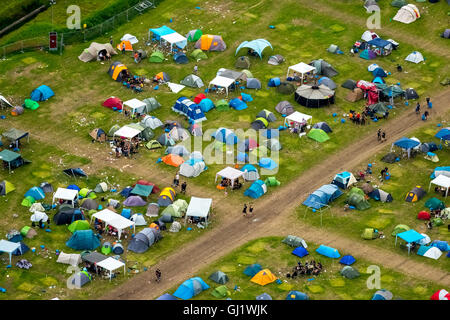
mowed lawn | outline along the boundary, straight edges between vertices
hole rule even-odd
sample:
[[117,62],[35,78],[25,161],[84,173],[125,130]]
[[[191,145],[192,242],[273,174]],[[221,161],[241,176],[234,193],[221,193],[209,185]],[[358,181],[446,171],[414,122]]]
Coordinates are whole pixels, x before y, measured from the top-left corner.
[[[275,300],[285,300],[289,292],[293,290],[299,291],[307,294],[311,300],[370,300],[377,289],[368,287],[367,282],[374,283],[368,278],[374,273],[367,268],[371,266],[378,266],[369,261],[360,259],[355,255],[356,262],[352,266],[359,271],[360,277],[353,279],[347,279],[340,274],[340,270],[344,267],[337,259],[328,258],[315,252],[320,244],[311,243],[306,239],[308,255],[302,258],[297,257],[291,253],[294,248],[282,243],[283,237],[268,237],[254,240],[240,247],[221,259],[199,271],[194,275],[203,279],[210,287],[193,298],[193,300],[218,300],[212,294],[213,290],[221,285],[207,278],[214,272],[220,270],[228,275],[229,280],[226,284],[229,295],[221,299],[231,298],[233,300],[253,300],[262,293],[268,293]],[[379,266],[380,270],[380,288],[392,291],[394,299],[417,300],[426,300],[441,287],[432,282],[407,276],[396,271]],[[274,282],[264,286],[251,282],[251,278],[243,273],[247,266],[255,263],[260,264],[263,269],[269,269],[277,278],[281,280],[282,284]],[[292,268],[296,266],[299,260],[303,264],[313,260],[323,265],[323,272],[317,276],[307,275],[300,275],[295,279],[287,278],[286,273],[292,273]],[[337,248],[341,256],[352,254],[344,248]],[[181,283],[167,292],[173,294]]]
[[[383,151],[372,156],[369,161],[373,166],[373,174],[367,178],[373,186],[377,186],[381,189],[391,194],[394,200],[390,203],[384,203],[370,199],[371,208],[363,211],[354,210],[344,211],[344,207],[347,196],[347,192],[330,204],[331,209],[323,211],[322,227],[324,231],[329,230],[363,242],[368,245],[373,245],[391,250],[401,255],[407,256],[407,251],[395,245],[395,236],[390,235],[398,224],[405,224],[418,232],[427,234],[433,240],[450,241],[450,233],[448,229],[448,220],[444,220],[442,226],[427,229],[424,220],[417,219],[418,213],[423,210],[430,212],[424,205],[427,200],[433,197],[440,199],[448,206],[450,201],[441,195],[434,192],[434,184],[428,192],[431,173],[438,166],[445,166],[449,164],[450,150],[444,146],[442,150],[435,151],[441,161],[434,163],[425,159],[422,153],[410,159],[405,158],[393,164],[384,163],[380,160],[391,149],[389,144]],[[416,137],[422,142],[433,142],[439,144],[439,139],[433,137],[440,128],[436,126],[437,118],[423,129],[413,133],[408,137]],[[450,261],[446,256],[446,251],[439,259],[435,260],[412,254],[409,258],[446,270],[450,269]],[[303,221],[320,227],[320,216],[318,212],[314,213],[303,205],[297,208],[297,218]],[[422,186],[427,193],[421,200],[412,203],[405,201],[406,194],[416,186]],[[385,239],[364,240],[360,237],[364,229],[369,227],[378,229],[385,234]],[[391,175],[391,179],[380,182],[380,171],[387,166]],[[443,117],[441,122],[444,127],[449,123],[448,113],[447,117]],[[358,170],[365,171],[368,163],[361,163]],[[334,178],[330,176],[330,182]],[[361,182],[356,185],[362,186]]]

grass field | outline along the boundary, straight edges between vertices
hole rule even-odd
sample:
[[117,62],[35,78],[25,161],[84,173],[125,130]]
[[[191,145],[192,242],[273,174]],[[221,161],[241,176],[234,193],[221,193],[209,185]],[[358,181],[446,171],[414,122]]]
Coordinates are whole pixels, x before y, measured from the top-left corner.
[[[229,293],[228,297],[234,300],[253,300],[262,293],[267,293],[275,300],[285,300],[289,291],[296,290],[308,294],[311,300],[370,300],[377,289],[368,289],[367,280],[372,273],[367,270],[368,266],[375,265],[369,261],[365,261],[355,257],[356,261],[352,266],[360,272],[361,276],[355,279],[348,279],[339,274],[344,265],[339,263],[339,259],[328,258],[315,252],[320,244],[309,243],[305,238],[309,255],[299,258],[291,253],[293,248],[281,242],[283,237],[268,237],[252,241],[237,249],[223,258],[199,271],[196,275],[204,280],[211,287],[193,298],[193,300],[218,300],[212,294],[213,290],[220,285],[207,278],[218,269],[228,275],[230,281],[226,283]],[[380,283],[382,289],[392,291],[394,299],[417,300],[426,300],[440,287],[431,282],[406,276],[393,270],[380,267],[381,274]],[[257,262],[264,269],[269,269],[275,276],[281,280],[283,284],[272,283],[261,286],[250,281],[251,278],[243,273],[244,269],[249,265]],[[312,260],[323,263],[323,272],[317,276],[306,275],[298,277],[294,280],[286,277],[286,273],[291,273],[299,260],[303,264]],[[345,252],[345,248],[337,248],[341,257],[352,252]],[[173,294],[179,286],[176,286],[167,292]]]
[[[251,58],[250,72],[264,84],[260,91],[246,90],[254,99],[246,110],[221,112],[213,110],[206,114],[208,119],[203,125],[203,131],[221,127],[248,129],[260,110],[265,109],[275,112],[276,103],[287,99],[298,111],[313,115],[313,122],[326,121],[333,128],[330,138],[324,145],[282,131],[280,137],[283,148],[280,152],[279,171],[276,176],[284,185],[316,164],[380,125],[385,120],[362,127],[339,121],[351,109],[361,110],[365,102],[351,103],[346,101],[347,90],[339,87],[336,92],[336,104],[324,109],[308,109],[297,104],[292,95],[282,95],[273,88],[265,88],[270,77],[284,77],[288,66],[321,58],[332,64],[340,73],[332,79],[339,85],[347,79],[373,80],[366,67],[371,63],[356,56],[330,54],[326,50],[331,43],[338,44],[345,53],[366,29],[362,26],[355,25],[352,21],[309,6],[305,1],[212,1],[165,1],[156,9],[150,11],[94,41],[107,42],[112,35],[116,45],[125,32],[138,36],[139,42],[134,48],[152,50],[145,45],[148,29],[166,24],[183,35],[193,28],[202,29],[204,33],[221,34],[228,47],[224,53],[207,53],[209,59],[198,63],[200,76],[207,85],[221,67],[233,69],[236,58],[234,52],[241,41],[264,38],[271,42],[274,50],[266,49],[263,59]],[[30,223],[27,209],[20,205],[24,193],[31,187],[47,179],[58,187],[73,183],[60,171],[67,166],[81,166],[91,173],[87,182],[79,182],[92,188],[107,175],[115,178],[108,181],[122,186],[129,185],[139,178],[151,180],[161,187],[166,186],[152,176],[161,172],[170,177],[176,173],[176,168],[154,163],[165,151],[151,152],[142,148],[136,159],[130,160],[148,168],[148,172],[134,173],[133,168],[123,170],[112,163],[99,164],[98,159],[104,159],[111,150],[105,145],[91,144],[89,134],[92,129],[99,127],[107,131],[115,124],[126,124],[132,122],[122,115],[100,106],[109,96],[118,96],[124,101],[136,97],[142,100],[153,95],[163,106],[152,114],[163,120],[177,120],[187,127],[188,122],[170,109],[179,96],[193,97],[204,90],[185,89],[178,94],[171,93],[165,86],[156,91],[146,86],[142,94],[135,94],[110,78],[107,73],[109,65],[96,62],[83,63],[76,58],[88,46],[89,42],[66,46],[62,56],[41,51],[12,55],[0,61],[0,92],[16,105],[20,105],[33,89],[42,84],[50,85],[56,96],[45,102],[35,111],[26,110],[20,117],[14,118],[5,110],[0,111],[7,118],[0,121],[1,131],[12,126],[30,131],[32,135],[31,142],[20,151],[33,163],[8,175],[4,170],[0,176],[17,185],[15,191],[0,201],[0,207],[5,217],[0,223],[0,231],[6,234],[11,228],[18,229]],[[439,28],[448,21],[445,11],[446,5],[442,2],[431,6],[430,12],[410,26],[391,22],[376,32],[381,36],[388,30],[410,38],[388,57],[378,58],[375,62],[393,74],[386,79],[389,84],[400,82],[403,88],[414,87],[421,96],[432,94],[442,89],[438,81],[449,74],[449,66],[446,59],[449,44],[438,37]],[[31,298],[36,299],[51,298],[57,294],[61,298],[91,298],[125,280],[120,276],[109,285],[104,281],[95,281],[89,285],[89,290],[69,291],[65,289],[65,266],[55,266],[54,261],[27,253],[24,257],[34,263],[31,271],[25,272],[15,269],[5,269],[0,274],[0,285],[8,289],[7,294],[0,295],[1,299]],[[402,211],[401,215],[389,214],[389,219],[374,212],[376,218],[388,223],[379,227],[388,230],[398,223],[408,221],[413,228],[413,218],[406,219],[409,207],[397,205],[405,192],[417,182],[425,183],[428,171],[417,172],[416,168],[432,168],[423,160],[413,160],[420,163],[404,172],[395,166],[391,168],[394,183],[405,177],[405,184],[389,190],[394,196],[393,210]],[[144,61],[136,65],[129,53],[113,57],[113,61],[120,61],[128,66],[132,73],[151,77],[161,71],[168,73],[176,84],[192,72],[195,62],[191,60],[187,65],[176,65],[170,55],[161,65]],[[165,233],[165,238],[143,255],[127,255],[128,266],[135,260],[146,266],[154,265],[158,260],[199,235],[196,228],[194,232],[182,231],[178,234]],[[52,13],[48,10],[35,19],[0,40],[3,43],[48,32]],[[71,235],[63,226],[53,227],[51,233],[40,232],[36,240],[26,241],[30,247],[45,244],[51,251],[67,249],[64,243]],[[336,222],[346,224],[339,230],[351,237],[358,238],[361,230],[370,220],[365,212],[350,225],[348,216],[341,216],[336,212],[334,220],[324,217],[324,229],[333,226]],[[204,189],[205,196],[217,193],[214,181],[215,173],[225,165],[208,164],[208,170],[187,182]],[[356,20],[365,18],[360,1],[335,1],[326,8],[340,11]],[[430,38],[417,30],[416,25],[431,31],[443,52],[420,47],[420,42]],[[78,1],[83,14],[92,14],[116,1],[100,2]],[[59,1],[54,8],[54,24],[63,27],[66,17],[67,1]],[[427,62],[417,65],[409,64],[403,60],[418,45]],[[57,290],[41,292],[47,285],[43,280],[37,285],[21,285],[37,279],[43,279],[47,276],[57,280]],[[267,58],[273,54],[282,54],[287,61],[279,66],[267,65]],[[230,202],[239,206],[246,199],[240,191],[229,195]],[[411,110],[398,101],[392,111],[390,118]],[[285,120],[276,112],[278,120],[269,127],[276,128]],[[398,73],[394,70],[397,63],[402,64],[406,72]],[[308,215],[306,222],[316,225],[319,220]],[[211,100],[216,101],[224,97],[212,95]],[[374,204],[372,211],[381,208],[382,204]],[[154,133],[158,136],[164,131],[157,129]],[[335,203],[336,208],[341,205],[342,198]],[[297,214],[303,219],[303,211]],[[233,92],[229,98],[238,96]],[[423,201],[414,205],[420,207]]]

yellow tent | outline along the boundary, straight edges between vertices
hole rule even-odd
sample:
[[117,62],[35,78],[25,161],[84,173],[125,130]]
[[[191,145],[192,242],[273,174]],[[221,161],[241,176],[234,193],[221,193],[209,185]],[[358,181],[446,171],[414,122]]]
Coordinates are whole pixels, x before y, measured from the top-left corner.
[[10,192],[15,190],[15,186],[13,184],[6,180],[5,180],[1,182],[0,183],[0,195],[5,195],[9,193]]
[[275,281],[277,279],[269,269],[264,269],[260,271],[250,280],[255,283],[263,286],[269,283],[271,283]]
[[119,44],[117,45],[117,49],[121,51],[122,51],[124,43],[125,45],[125,51],[133,51],[133,48],[131,43],[130,42],[130,41],[125,40],[123,41]]

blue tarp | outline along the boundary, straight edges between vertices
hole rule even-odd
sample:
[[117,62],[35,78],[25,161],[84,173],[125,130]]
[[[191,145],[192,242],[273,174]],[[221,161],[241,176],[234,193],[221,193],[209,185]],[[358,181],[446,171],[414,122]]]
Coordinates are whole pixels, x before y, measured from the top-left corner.
[[51,88],[45,85],[41,85],[41,86],[32,91],[31,96],[31,100],[38,101],[43,101],[47,100],[53,96],[54,96],[54,93]]
[[190,299],[201,292],[210,288],[209,287],[200,277],[195,277],[190,279],[189,279],[182,283],[178,288],[173,295],[174,296],[181,299],[186,300]]
[[252,183],[252,184],[244,193],[244,195],[250,197],[254,199],[257,199],[267,192],[267,188],[264,182],[265,181],[260,180],[256,180],[256,181]]
[[319,209],[323,207],[343,194],[343,192],[339,190],[338,186],[332,184],[328,184],[322,186],[311,194],[308,197],[302,204],[310,208]]
[[347,265],[350,265],[356,262],[355,258],[353,256],[349,255],[344,255],[346,256],[343,256],[341,260],[340,259],[339,263]]
[[442,129],[436,133],[435,137],[441,139],[442,139],[447,136],[450,135],[450,129],[444,128]]
[[450,247],[447,241],[434,240],[431,244],[431,246],[436,247],[442,251],[445,252],[450,250]]
[[425,237],[413,229],[410,229],[410,230],[396,234],[398,235],[395,235],[402,239],[408,243],[417,242]]
[[398,140],[393,144],[404,149],[410,149],[414,148],[420,144],[420,143],[414,140],[404,137],[402,137],[402,138]]
[[268,41],[264,39],[257,39],[255,40],[249,41],[245,41],[239,45],[237,49],[236,50],[235,54],[236,56],[240,49],[244,48],[248,48],[254,50],[260,57],[262,60],[262,53],[265,48],[269,46],[269,47],[273,49],[273,48],[269,41]]
[[24,196],[25,198],[29,196],[33,197],[36,200],[41,200],[45,198],[45,194],[43,190],[39,187],[35,187],[37,186],[30,188],[25,194]]
[[292,251],[292,255],[293,254],[301,258],[309,254],[307,250],[303,247],[301,246],[296,248]]
[[166,35],[170,34],[175,33],[175,31],[168,27],[164,25],[165,26],[163,26],[159,28],[150,29],[150,30],[153,34],[153,36],[156,40],[160,40],[160,37]]
[[229,104],[230,107],[238,111],[246,109],[248,107],[245,102],[237,98],[235,98],[231,100]]
[[319,245],[321,246],[317,249],[316,248],[316,252],[327,257],[332,258],[339,258],[340,256],[340,255],[337,249],[323,245]]

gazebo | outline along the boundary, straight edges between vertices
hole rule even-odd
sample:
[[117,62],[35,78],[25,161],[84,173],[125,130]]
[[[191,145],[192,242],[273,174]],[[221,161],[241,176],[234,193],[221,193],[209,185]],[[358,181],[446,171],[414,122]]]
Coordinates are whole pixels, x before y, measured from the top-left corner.
[[124,276],[126,272],[125,265],[125,263],[111,257],[108,257],[108,258],[97,263],[97,267],[100,267],[109,271],[110,275],[110,280],[111,282],[113,270],[114,271],[122,267],[123,267],[124,271]]
[[[11,166],[13,162],[21,158],[21,155],[18,153],[6,149],[0,152],[0,160],[1,160],[7,164],[10,173],[11,171]],[[14,169],[14,164],[13,167]]]
[[141,133],[141,130],[127,126],[124,126],[118,130],[114,133],[114,136],[122,137],[130,140],[137,136]]
[[162,36],[161,39],[170,44],[170,51],[172,51],[173,47],[174,44],[180,48],[181,49],[185,48],[187,44],[187,40],[186,37],[185,37],[180,34],[176,32],[172,33]]
[[205,218],[206,222],[207,225],[208,221],[208,217],[210,212],[210,208],[212,203],[212,199],[210,198],[200,198],[192,196],[188,207],[185,216],[185,223],[187,220],[188,216],[191,217],[196,217]]
[[311,124],[312,122],[312,116],[310,115],[304,114],[297,111],[284,118],[285,119],[284,126],[288,126],[290,122],[295,122],[301,124],[306,122],[307,123]]
[[18,249],[19,249],[22,254],[22,251],[20,243],[17,243],[5,240],[0,240],[0,252],[5,252],[9,254],[9,259],[10,265],[12,262],[12,253]]
[[132,226],[133,226],[134,232],[135,234],[135,222],[128,219],[108,209],[105,209],[92,215],[91,219],[91,223],[94,218],[96,218],[105,223],[105,227],[109,225],[118,230],[118,239],[120,239],[123,230]]
[[235,180],[240,178],[241,176],[243,179],[244,172],[234,168],[230,167],[227,167],[216,173],[215,183],[216,182],[218,177],[221,177],[226,178],[231,180],[231,184],[232,188],[234,186],[234,182]]
[[450,186],[450,177],[441,174],[431,181],[430,182],[428,190],[430,190],[432,184],[436,185],[445,189],[446,189],[445,196],[446,197],[447,197]]
[[291,71],[298,73],[300,73],[302,78],[301,83],[302,85],[303,83],[303,81],[304,75],[310,72],[315,72],[316,68],[312,66],[302,62],[301,63],[294,65],[290,66],[287,71],[286,77],[288,77]]
[[208,88],[212,87],[210,86],[215,86],[223,88],[225,88],[227,96],[228,96],[229,90],[229,88],[236,82],[233,79],[221,76],[216,76],[209,84]]
[[425,238],[425,236],[412,229],[410,229],[410,230],[396,234],[395,246],[397,243],[397,238],[399,237],[405,241],[407,242],[408,251],[408,255],[410,254],[411,244],[419,241],[424,238]]
[[74,207],[75,203],[77,202],[78,196],[78,190],[69,189],[63,188],[58,188],[56,192],[54,193],[53,198],[53,204],[55,204],[57,200],[69,201],[71,206]]
[[123,103],[122,112],[125,116],[125,111],[128,110],[132,113],[129,115],[133,116],[136,113],[143,113],[146,109],[147,105],[145,102],[138,100],[140,99],[133,98],[133,99],[126,101]]

